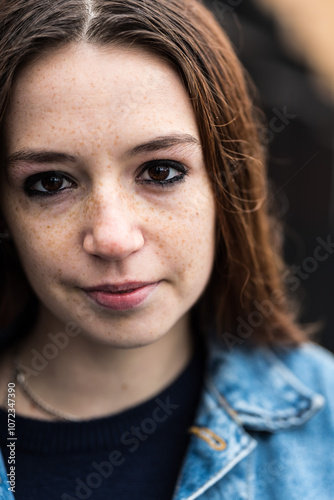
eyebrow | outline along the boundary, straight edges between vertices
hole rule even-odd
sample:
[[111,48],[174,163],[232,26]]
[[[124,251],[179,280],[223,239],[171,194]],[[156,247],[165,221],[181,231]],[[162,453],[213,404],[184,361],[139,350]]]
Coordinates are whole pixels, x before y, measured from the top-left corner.
[[158,137],[152,140],[134,147],[129,151],[128,156],[134,156],[141,153],[146,152],[153,152],[161,150],[169,149],[172,147],[180,145],[194,145],[199,146],[201,145],[198,139],[189,134],[173,134],[175,135],[164,136]]
[[43,164],[62,162],[73,163],[77,161],[77,157],[65,153],[48,151],[36,151],[24,149],[13,153],[7,156],[5,160],[5,165],[10,166],[18,162],[38,163]]
[[[4,163],[8,167],[9,167],[16,163],[21,162],[44,164],[61,163],[74,163],[78,161],[77,157],[66,153],[49,151],[22,149],[7,156]],[[200,143],[198,139],[189,134],[175,134],[167,136],[161,136],[147,142],[138,145],[129,150],[126,154],[127,157],[132,157],[139,154],[147,152],[152,152],[169,149],[179,145],[194,145],[200,148]]]

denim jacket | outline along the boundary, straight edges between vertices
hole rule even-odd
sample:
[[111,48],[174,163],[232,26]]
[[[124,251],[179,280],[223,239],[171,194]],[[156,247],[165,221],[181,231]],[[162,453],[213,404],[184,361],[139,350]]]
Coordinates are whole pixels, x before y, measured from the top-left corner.
[[[334,359],[332,355],[320,347],[309,343],[293,349],[274,349],[255,347],[237,347],[229,351],[212,342],[209,352],[205,385],[195,421],[190,430],[192,437],[172,500],[256,500],[334,500]],[[13,500],[14,496],[8,489],[6,470],[0,454],[0,500]]]

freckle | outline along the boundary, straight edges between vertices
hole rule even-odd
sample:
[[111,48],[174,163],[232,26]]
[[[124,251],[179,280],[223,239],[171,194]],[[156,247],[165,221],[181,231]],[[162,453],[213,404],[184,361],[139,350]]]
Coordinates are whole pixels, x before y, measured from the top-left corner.
[[121,385],[121,389],[123,390],[127,390],[128,388],[128,384],[124,383]]

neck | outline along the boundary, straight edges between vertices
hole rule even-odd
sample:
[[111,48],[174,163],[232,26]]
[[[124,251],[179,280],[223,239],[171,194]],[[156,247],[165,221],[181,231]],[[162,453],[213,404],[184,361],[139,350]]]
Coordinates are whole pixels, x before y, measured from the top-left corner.
[[[189,316],[185,316],[161,338],[148,345],[130,348],[116,348],[81,334],[70,339],[66,346],[61,348],[60,337],[58,346],[46,348],[46,331],[37,326],[20,350],[19,359],[21,365],[26,373],[27,381],[32,390],[53,407],[83,419],[94,418],[119,412],[153,397],[170,384],[182,371],[189,361],[192,353],[192,344],[189,323]],[[36,410],[23,394],[17,401],[17,412],[28,416],[36,416]],[[41,418],[48,418],[44,415],[37,415]]]

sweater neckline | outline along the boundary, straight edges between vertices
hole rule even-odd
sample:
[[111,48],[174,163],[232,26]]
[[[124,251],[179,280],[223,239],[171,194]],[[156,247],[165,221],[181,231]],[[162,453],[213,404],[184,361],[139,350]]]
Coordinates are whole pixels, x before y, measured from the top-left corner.
[[[175,380],[166,388],[148,400],[118,413],[103,417],[73,422],[53,421],[47,421],[16,415],[16,425],[17,449],[40,454],[82,453],[94,450],[100,450],[118,448],[124,435],[139,427],[144,427],[148,430],[156,427],[156,432],[164,432],[165,425],[173,425],[174,420],[181,418],[187,413],[188,409],[197,406],[204,368],[204,359],[198,348],[189,363]],[[0,408],[0,429],[7,429],[7,411]],[[4,445],[7,437],[1,434],[1,441]]]

